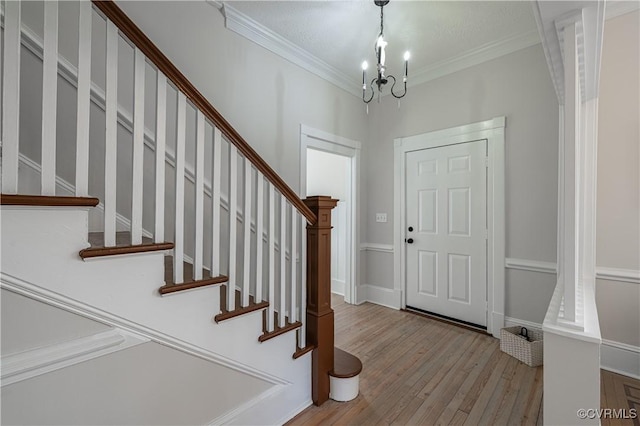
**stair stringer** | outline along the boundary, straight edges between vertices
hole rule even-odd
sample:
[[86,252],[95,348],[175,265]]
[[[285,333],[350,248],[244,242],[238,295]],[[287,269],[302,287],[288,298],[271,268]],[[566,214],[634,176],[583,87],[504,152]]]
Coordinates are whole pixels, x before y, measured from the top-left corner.
[[[255,404],[234,416],[241,422],[282,422],[292,417],[311,403],[311,357],[307,355],[294,361],[291,355],[296,346],[295,333],[289,333],[263,343],[257,342],[262,330],[262,312],[258,311],[216,325],[212,318],[220,311],[220,287],[208,287],[160,297],[158,289],[163,283],[164,264],[162,252],[127,255],[84,261],[79,258],[78,252],[87,247],[88,208],[53,208],[2,206],[2,271],[3,281],[7,278],[31,284],[33,288],[49,295],[118,323],[120,327],[143,333],[153,340],[193,353],[201,352],[230,360],[252,374],[270,378],[283,385],[282,391],[274,393],[264,400],[270,404]],[[224,418],[224,423],[234,423],[234,418]]]

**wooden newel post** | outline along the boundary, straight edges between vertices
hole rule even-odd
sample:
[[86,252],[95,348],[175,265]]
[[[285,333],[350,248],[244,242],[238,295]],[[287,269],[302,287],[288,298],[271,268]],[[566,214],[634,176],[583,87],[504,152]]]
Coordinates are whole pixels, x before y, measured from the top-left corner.
[[312,399],[315,405],[319,406],[329,399],[330,384],[329,373],[334,367],[334,313],[331,306],[331,211],[336,205],[338,200],[332,199],[328,196],[313,196],[304,200],[305,204],[313,211],[317,218],[316,224],[307,226],[307,303],[306,328],[307,344],[315,345],[312,355]]

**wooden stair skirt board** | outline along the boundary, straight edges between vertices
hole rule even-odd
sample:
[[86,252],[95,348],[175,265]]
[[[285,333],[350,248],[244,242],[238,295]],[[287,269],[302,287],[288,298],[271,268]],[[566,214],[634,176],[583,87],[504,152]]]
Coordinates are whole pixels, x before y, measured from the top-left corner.
[[330,398],[336,401],[344,402],[352,400],[358,396],[359,390],[359,375],[362,370],[362,363],[358,358],[338,348],[334,348],[334,369],[329,373],[330,379]]
[[131,245],[131,236],[130,232],[116,232],[116,245],[107,247],[104,244],[104,232],[90,232],[88,238],[91,247],[80,251],[79,256],[84,259],[117,255],[169,250],[173,249],[174,244],[170,242],[154,243],[149,237],[143,237],[142,244],[136,245]]
[[241,296],[240,292],[236,290],[235,297],[235,301],[236,309],[231,311],[227,310],[226,302],[227,300],[227,285],[225,285],[220,288],[221,313],[214,317],[215,322],[217,323],[252,312],[266,308],[269,306],[269,302],[265,301],[257,303],[254,300],[253,296],[249,296],[249,302],[248,306],[244,307],[241,306]]
[[26,195],[16,194],[0,194],[0,205],[42,206],[65,207],[96,207],[99,203],[99,199],[92,197],[81,197],[59,196]]
[[285,317],[285,325],[282,327],[278,327],[278,312],[275,312],[274,319],[275,326],[273,331],[269,332],[267,330],[267,323],[266,312],[263,312],[263,334],[257,339],[261,342],[263,342],[288,332],[300,328],[303,324],[299,321],[291,323],[287,317]]
[[193,266],[191,263],[183,262],[183,282],[181,283],[175,284],[173,278],[173,256],[165,256],[164,260],[165,264],[165,285],[159,288],[160,295],[163,295],[202,287],[221,284],[228,281],[228,277],[223,275],[213,277],[209,276],[209,271],[204,268],[202,273],[203,279],[199,280],[193,280]]

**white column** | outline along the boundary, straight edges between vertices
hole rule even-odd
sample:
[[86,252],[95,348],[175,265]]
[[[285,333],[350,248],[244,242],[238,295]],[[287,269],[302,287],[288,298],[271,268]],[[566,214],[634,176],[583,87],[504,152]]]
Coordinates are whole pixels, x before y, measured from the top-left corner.
[[211,207],[212,211],[212,233],[211,238],[212,242],[211,257],[211,277],[217,277],[220,273],[220,211],[221,207],[220,202],[221,163],[221,151],[222,135],[219,129],[214,127],[214,136],[212,152],[213,157],[212,162],[212,203]]
[[196,170],[195,193],[195,240],[193,278],[195,280],[201,280],[203,277],[203,246],[204,214],[204,148],[205,126],[205,118],[203,112],[198,109],[197,114],[196,149]]
[[275,296],[275,219],[275,188],[269,181],[268,185],[269,191],[269,219],[268,242],[268,250],[269,248],[268,259],[269,274],[268,283],[268,295],[267,300],[269,303],[267,310],[267,322],[266,327],[268,332],[272,332],[274,330]]
[[263,240],[264,226],[264,182],[263,175],[257,170],[257,195],[256,218],[256,281],[255,302],[260,303],[263,299],[263,250],[264,244]]
[[77,3],[79,7],[78,56],[77,101],[76,146],[76,161],[75,194],[79,197],[88,196],[89,151],[90,119],[90,98],[91,76],[91,52],[92,20],[92,6],[90,2],[86,1]]
[[306,347],[306,317],[307,295],[307,235],[306,228],[307,222],[305,216],[300,216],[301,228],[301,247],[300,251],[301,265],[301,274],[300,297],[300,321],[302,322],[302,326],[300,329],[300,347]]
[[285,323],[286,307],[286,296],[287,292],[286,279],[286,231],[287,223],[286,218],[287,214],[286,201],[285,197],[281,193],[280,200],[280,239],[279,243],[280,253],[280,298],[278,306],[279,312],[278,322],[280,327],[284,327]]
[[2,192],[8,194],[16,194],[18,190],[19,138],[20,80],[21,22],[21,1],[5,1],[3,62],[4,68],[2,87],[3,93],[2,108]]
[[132,190],[131,233],[131,245],[142,245],[143,192],[144,149],[144,111],[145,89],[145,57],[140,49],[135,48],[134,59],[134,102],[133,135],[132,172]]
[[174,240],[174,263],[173,268],[174,278],[174,283],[182,283],[184,279],[184,205],[185,191],[184,187],[185,179],[185,150],[186,128],[186,96],[179,90],[178,95],[177,124],[176,146],[175,157],[175,207]]
[[577,177],[576,158],[580,155],[577,146],[577,135],[576,130],[579,124],[578,118],[580,107],[577,67],[575,25],[568,26],[564,30],[565,89],[563,157],[564,161],[564,193],[565,201],[563,223],[564,256],[562,281],[564,285],[564,321],[575,321],[575,297],[578,275],[578,255],[577,251],[579,235],[577,231],[578,221],[576,220],[577,210],[578,194],[576,189],[578,184]]
[[117,117],[118,45],[119,36],[117,26],[107,19],[106,52],[106,79],[105,102],[105,119],[106,123],[105,138],[105,182],[104,209],[104,246],[115,246],[116,237],[116,190],[117,168],[117,132],[118,126]]
[[166,77],[158,70],[157,74],[156,103],[156,119],[155,142],[155,224],[154,239],[156,243],[160,243],[164,242],[165,181],[166,130],[166,85],[167,81]]
[[298,217],[296,209],[292,204],[291,206],[291,240],[290,263],[291,278],[290,279],[290,322],[294,322],[297,321],[297,287],[298,283],[297,278],[297,264],[296,260],[297,254],[297,235]]
[[250,161],[245,156],[244,163],[244,200],[243,219],[244,231],[243,254],[243,267],[242,300],[242,306],[246,308],[249,304],[251,261],[251,212],[252,208],[251,204],[252,194],[252,166]]
[[227,298],[227,308],[230,312],[235,309],[235,293],[237,276],[236,272],[237,268],[236,260],[237,256],[237,170],[237,148],[231,142],[229,145],[229,220],[229,274]]
[[56,160],[56,131],[57,109],[58,29],[58,5],[57,1],[44,2],[44,36],[43,59],[42,112],[42,144],[41,175],[41,194],[55,196]]

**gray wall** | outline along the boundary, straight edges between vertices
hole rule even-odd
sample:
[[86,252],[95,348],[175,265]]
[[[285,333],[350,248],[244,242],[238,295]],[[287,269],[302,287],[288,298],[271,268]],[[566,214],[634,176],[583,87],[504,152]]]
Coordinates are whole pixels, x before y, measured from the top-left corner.
[[[599,104],[598,143],[597,230],[597,267],[618,268],[638,272],[640,268],[640,42],[640,12],[636,11],[605,22]],[[604,339],[640,346],[640,285],[630,282],[598,280],[596,286],[597,305],[602,335]]]
[[[490,119],[497,116],[506,115],[506,256],[521,259],[556,262],[558,106],[541,45],[537,45],[409,89],[399,108],[396,99],[386,96],[380,104],[372,103],[370,109],[368,143],[364,154],[367,200],[364,238],[370,243],[393,244],[393,139]],[[513,270],[507,273],[505,315],[512,317],[542,323],[555,283],[553,275]],[[393,287],[393,254],[368,251],[366,284],[389,288]],[[387,212],[389,223],[375,223],[376,212]]]

